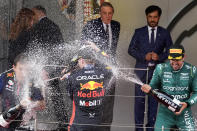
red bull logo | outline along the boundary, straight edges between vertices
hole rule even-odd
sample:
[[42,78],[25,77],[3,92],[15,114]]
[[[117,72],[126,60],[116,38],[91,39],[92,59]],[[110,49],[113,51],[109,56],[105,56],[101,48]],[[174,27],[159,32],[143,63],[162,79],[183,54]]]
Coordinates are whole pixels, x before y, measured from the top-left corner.
[[81,89],[82,90],[86,89],[87,90],[94,90],[99,88],[103,88],[103,82],[99,83],[94,81],[90,81],[84,84],[80,83]]
[[[100,97],[104,96],[105,92],[103,88],[103,82],[99,83],[94,81],[90,81],[84,84],[80,83],[81,89],[80,89],[81,91],[78,91],[78,96],[81,97],[86,98],[90,98],[94,97],[92,98],[99,97]],[[82,90],[91,90],[87,93],[88,92],[83,92]],[[99,91],[95,89],[98,89],[101,88],[103,89]]]
[[103,88],[100,92],[96,91],[91,91],[87,93],[81,92],[83,91],[78,91],[78,92],[77,96],[85,98],[93,98],[100,97],[104,96],[105,92]]

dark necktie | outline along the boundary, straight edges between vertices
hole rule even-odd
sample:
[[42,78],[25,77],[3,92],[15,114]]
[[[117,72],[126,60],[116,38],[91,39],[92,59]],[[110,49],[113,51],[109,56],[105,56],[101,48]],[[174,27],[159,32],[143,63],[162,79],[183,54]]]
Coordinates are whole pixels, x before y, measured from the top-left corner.
[[154,44],[154,30],[156,29],[152,28],[151,31],[151,44]]
[[106,24],[106,34],[107,44],[109,44],[109,26],[110,25]]
[[[154,45],[154,30],[156,29],[152,28],[151,31],[151,39],[150,43],[151,45],[149,46],[153,47]],[[150,62],[149,60],[148,66],[150,69],[154,69],[155,63],[152,59]]]

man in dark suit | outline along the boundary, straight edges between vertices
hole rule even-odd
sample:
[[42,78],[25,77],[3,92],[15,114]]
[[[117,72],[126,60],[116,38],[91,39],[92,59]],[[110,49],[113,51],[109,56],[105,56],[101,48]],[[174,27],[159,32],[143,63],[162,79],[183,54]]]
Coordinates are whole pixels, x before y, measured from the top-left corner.
[[116,21],[112,20],[112,15],[113,17],[114,10],[113,6],[109,3],[104,1],[100,7],[100,13],[101,17],[100,18],[89,21],[87,23],[84,27],[82,31],[82,40],[90,41],[95,43],[101,50],[105,50],[107,53],[113,57],[115,57],[116,53],[117,46],[119,37],[120,29],[120,23]]
[[[120,30],[120,26],[119,22],[112,20],[113,15],[114,13],[114,9],[112,5],[108,2],[103,2],[100,7],[100,13],[101,17],[97,19],[89,21],[84,27],[82,31],[82,38],[81,36],[82,41],[89,41],[95,43],[100,49],[105,51],[111,58],[114,63],[116,63],[115,59],[117,46],[118,41],[119,37]],[[109,124],[110,125],[112,123],[113,115],[114,98],[113,96],[111,97],[107,97],[105,101],[106,104],[104,104],[105,106],[103,112],[104,112],[103,116],[103,123]],[[116,83],[112,84],[110,91],[110,95],[114,95],[115,93],[115,84]],[[110,130],[110,127],[106,127],[105,131],[106,130]]]
[[48,47],[52,47],[63,42],[63,38],[60,30],[58,26],[46,16],[46,9],[41,6],[35,6],[35,7],[31,9],[33,10],[35,14],[35,18],[36,24],[34,26],[34,34],[38,41],[42,43],[41,46],[44,46],[46,49],[47,45]]
[[[145,11],[148,25],[144,27],[137,29],[136,29],[129,46],[128,53],[136,59],[136,63],[135,68],[147,69],[148,67],[148,75],[146,70],[135,70],[135,72],[140,79],[143,83],[150,82],[151,79],[156,65],[163,62],[167,59],[168,54],[168,50],[172,43],[171,37],[169,32],[165,29],[159,26],[158,25],[158,24],[162,11],[160,7],[153,5],[148,7],[147,7]],[[135,117],[136,131],[143,131],[142,127],[144,123],[145,100],[145,94],[141,91],[140,87],[141,86],[136,84],[135,87]],[[154,131],[152,130],[154,129],[149,127],[153,127],[155,122],[157,110],[157,103],[155,99],[151,96],[148,96],[148,117],[146,126],[147,128],[148,126],[147,131]]]
[[[58,48],[58,47],[62,46],[63,42],[63,38],[59,28],[58,25],[57,25],[46,16],[46,9],[39,5],[32,8],[35,14],[35,21],[38,22],[34,25],[33,30],[32,41],[33,41],[32,45],[34,46],[30,49],[32,49],[35,51],[41,51],[41,54],[38,55],[44,55],[44,56],[47,60],[46,59],[46,64],[53,65],[57,65],[62,64],[63,60],[61,57],[62,53]],[[57,78],[49,83],[50,88],[54,95],[50,96],[52,100],[57,120],[61,122],[67,122],[67,115],[64,107],[63,98],[59,84],[59,82]],[[62,71],[61,70],[51,66],[45,69],[49,74],[49,78],[53,78],[60,75],[57,74]]]

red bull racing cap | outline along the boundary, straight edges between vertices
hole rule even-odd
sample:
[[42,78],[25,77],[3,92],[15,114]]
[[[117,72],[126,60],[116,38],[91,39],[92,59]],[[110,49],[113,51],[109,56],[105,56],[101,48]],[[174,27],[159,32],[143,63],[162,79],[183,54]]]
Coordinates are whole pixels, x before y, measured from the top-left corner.
[[169,50],[169,54],[168,59],[171,60],[172,59],[179,60],[183,59],[185,51],[183,46],[181,45],[172,45]]

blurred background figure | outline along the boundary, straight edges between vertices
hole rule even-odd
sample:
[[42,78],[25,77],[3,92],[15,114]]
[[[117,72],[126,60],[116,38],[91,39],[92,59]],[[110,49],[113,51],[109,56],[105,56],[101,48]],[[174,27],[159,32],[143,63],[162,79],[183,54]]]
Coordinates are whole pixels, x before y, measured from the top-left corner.
[[40,5],[38,5],[32,8],[33,12],[34,10],[35,15],[34,19],[36,24],[34,26],[33,31],[33,40],[35,40],[38,47],[47,48],[45,49],[51,48],[57,45],[57,44],[61,44],[63,42],[63,38],[59,28],[58,25],[57,25],[47,17],[46,10],[45,8]]
[[[63,52],[60,52],[63,50],[59,50],[62,46],[63,48],[64,41],[59,26],[47,17],[47,13],[45,8],[41,5],[37,5],[32,8],[35,14],[34,20],[36,22],[33,28],[33,32],[31,42],[33,43],[28,46],[33,54],[34,55],[38,55],[35,57],[39,59],[42,54],[46,59],[44,63],[47,65],[60,65],[64,64],[62,56]],[[65,108],[61,91],[58,78],[49,82],[50,92],[51,92],[55,95],[51,95],[50,97],[52,101],[53,106],[50,106],[50,108],[54,108],[53,110],[55,114],[56,118],[54,116],[52,121],[54,121],[54,119],[57,119],[57,121],[61,123],[59,128],[61,128],[65,131],[65,127],[61,126],[65,124],[61,124],[64,123],[68,122],[67,114]],[[59,68],[50,66],[45,68],[49,75],[49,79],[59,76],[61,71]],[[45,117],[41,118],[39,118],[44,120]],[[46,116],[47,118],[47,113]]]
[[31,36],[31,29],[33,25],[33,21],[34,13],[31,9],[26,8],[22,8],[18,13],[15,18],[14,21],[11,26],[9,37],[9,41],[10,45],[9,46],[8,61],[9,67],[12,68],[13,62],[16,56],[23,52],[25,52],[27,48],[27,46],[30,40]]

